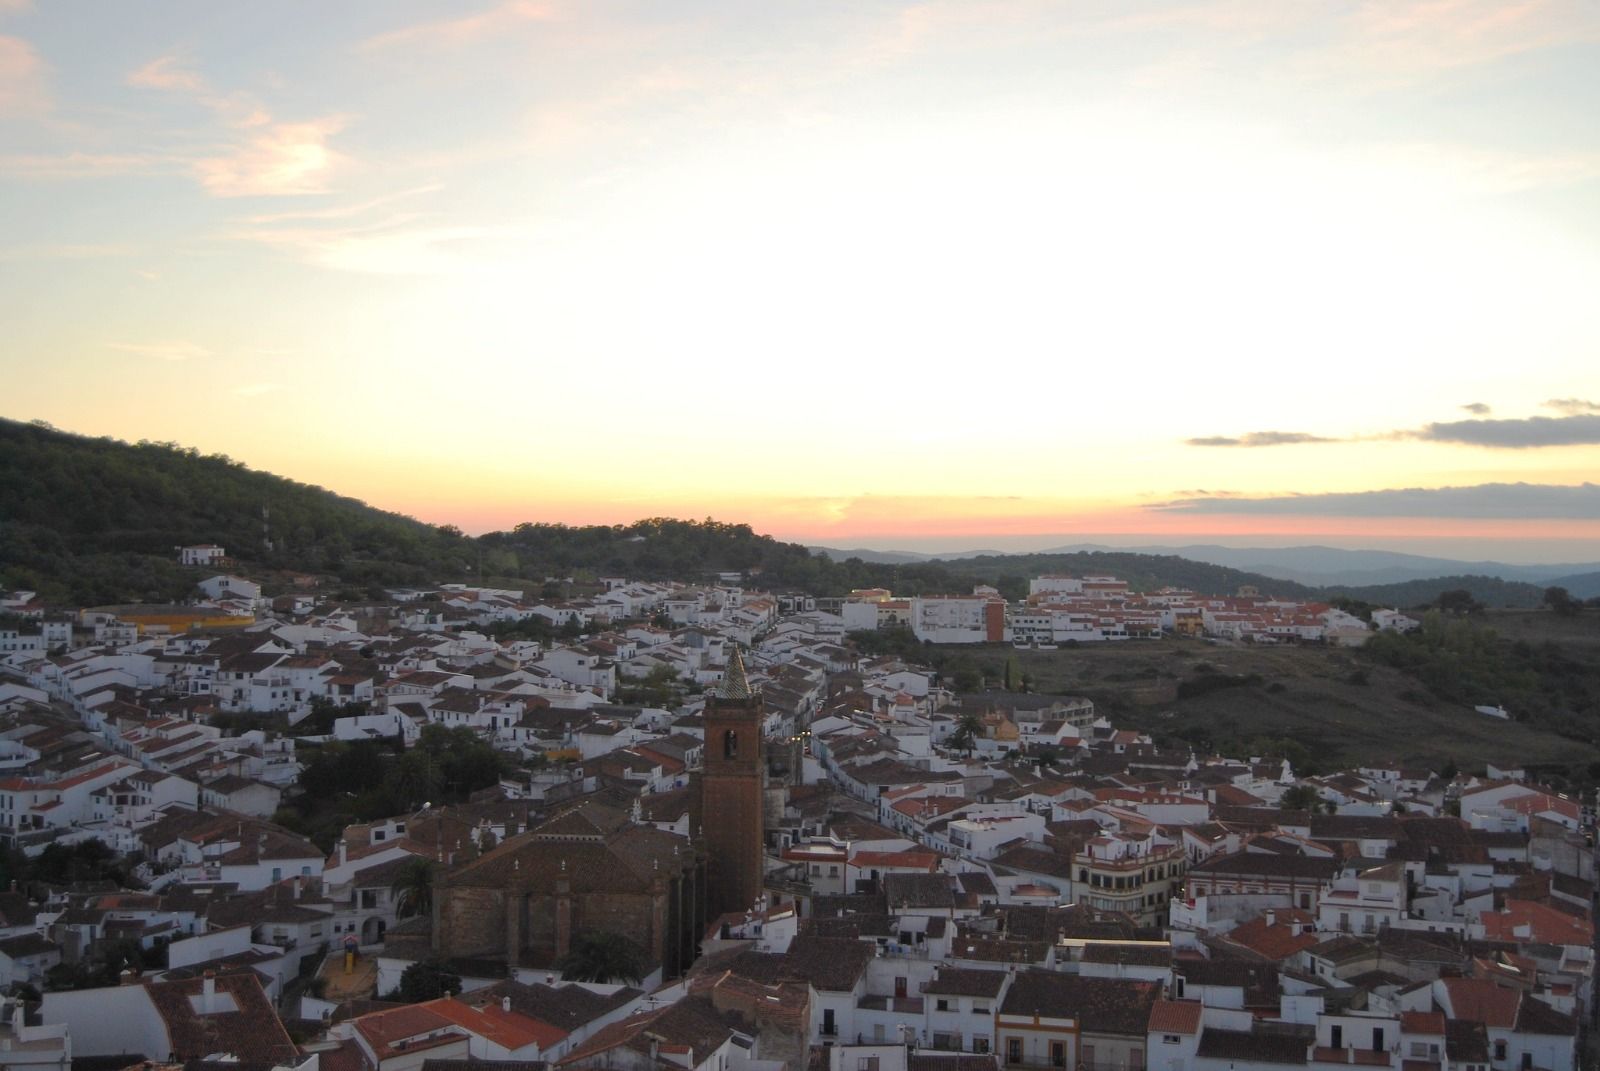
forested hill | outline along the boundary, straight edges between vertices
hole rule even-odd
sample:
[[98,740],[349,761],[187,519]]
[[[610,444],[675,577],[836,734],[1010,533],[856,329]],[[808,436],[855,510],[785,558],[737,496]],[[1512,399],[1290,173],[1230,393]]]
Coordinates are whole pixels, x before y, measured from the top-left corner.
[[[839,596],[855,588],[884,587],[904,596],[964,592],[983,582],[1014,599],[1026,594],[1028,579],[1044,573],[1109,574],[1125,578],[1139,591],[1173,585],[1211,594],[1229,594],[1248,584],[1265,594],[1310,598],[1339,594],[1179,557],[1117,552],[987,556],[947,561],[886,564],[812,556],[805,546],[756,534],[748,525],[653,518],[627,525],[578,527],[533,522],[476,538],[374,508],[325,490],[247,468],[239,462],[170,444],[87,438],[39,425],[0,420],[0,588],[37,590],[50,603],[80,605],[184,599],[207,571],[177,565],[176,547],[200,543],[220,543],[234,560],[231,569],[271,581],[275,570],[317,574],[355,598],[388,586],[481,581],[537,587],[548,576],[616,574],[645,579],[702,579],[721,571],[759,572],[761,586]],[[1382,589],[1364,589],[1351,596],[1393,604]]]
[[166,443],[129,443],[67,434],[42,425],[0,420],[0,587],[34,589],[50,601],[84,605],[128,601],[161,601],[190,595],[199,575],[177,565],[177,546],[216,542],[237,560],[238,571],[282,569],[336,575],[354,582],[424,582],[442,570],[459,570],[475,556],[470,539],[317,488],[246,468],[239,462]]

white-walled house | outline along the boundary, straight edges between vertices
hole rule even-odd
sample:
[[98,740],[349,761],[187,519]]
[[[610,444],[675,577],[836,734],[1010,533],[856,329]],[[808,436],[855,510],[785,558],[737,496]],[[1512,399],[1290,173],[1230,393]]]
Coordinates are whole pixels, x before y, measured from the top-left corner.
[[200,582],[197,586],[211,600],[230,599],[239,599],[258,604],[262,596],[260,585],[243,578],[227,574],[219,574]]

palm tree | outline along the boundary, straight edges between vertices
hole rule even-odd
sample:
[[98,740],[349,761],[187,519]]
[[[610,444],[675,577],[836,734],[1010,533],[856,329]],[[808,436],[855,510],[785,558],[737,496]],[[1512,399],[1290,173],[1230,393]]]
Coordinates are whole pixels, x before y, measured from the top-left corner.
[[621,934],[591,930],[579,934],[568,953],[557,961],[556,965],[566,980],[583,982],[606,983],[618,981],[636,984],[643,980],[647,965],[643,949],[633,941]]
[[984,725],[981,717],[975,712],[969,711],[961,715],[950,738],[950,743],[952,747],[970,754],[976,740],[984,735]]
[[436,867],[433,861],[419,856],[407,860],[398,871],[390,887],[396,910],[397,916],[402,918],[432,913],[433,889]]

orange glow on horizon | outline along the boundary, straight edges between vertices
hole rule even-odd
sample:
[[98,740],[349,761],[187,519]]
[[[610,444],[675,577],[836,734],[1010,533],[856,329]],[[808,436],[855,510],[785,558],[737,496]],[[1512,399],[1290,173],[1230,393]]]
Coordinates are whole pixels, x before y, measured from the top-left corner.
[[891,545],[906,540],[1061,537],[1073,534],[1141,536],[1187,541],[1211,538],[1449,540],[1600,540],[1600,519],[1463,519],[1459,518],[1302,516],[1204,513],[1099,504],[1074,510],[1070,504],[1011,499],[894,498],[869,496],[856,499],[729,499],[673,502],[647,499],[623,501],[545,501],[525,506],[435,500],[411,504],[373,503],[432,523],[456,525],[472,535],[511,529],[523,522],[583,525],[625,525],[653,515],[749,524],[757,533],[800,543]]

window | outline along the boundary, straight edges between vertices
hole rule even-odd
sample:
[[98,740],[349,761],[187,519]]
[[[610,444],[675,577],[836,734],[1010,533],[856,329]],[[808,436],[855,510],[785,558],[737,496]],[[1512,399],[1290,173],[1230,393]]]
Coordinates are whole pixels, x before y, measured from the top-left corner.
[[1021,1039],[1013,1038],[1009,1038],[1006,1042],[1006,1059],[1008,1064],[1021,1064],[1023,1057],[1023,1048]]
[[990,1014],[990,1008],[986,1005],[975,1004],[973,1006],[972,1010],[974,1014],[985,1015]]
[[936,999],[936,1010],[943,1012],[949,1011],[949,1003],[947,999],[943,998]]
[[1052,1066],[1057,1067],[1065,1067],[1066,1063],[1065,1046],[1064,1042],[1058,1041],[1052,1041],[1050,1046],[1051,1062]]
[[1164,1044],[1181,1044],[1181,1036],[1173,1034],[1164,1034],[1162,1040]]
[[729,729],[724,732],[723,745],[724,757],[728,759],[736,758],[738,754],[738,735],[736,730]]
[[975,1053],[986,1054],[990,1051],[989,1040],[987,1036],[974,1036],[972,1039],[972,1051]]
[[876,1056],[860,1057],[857,1062],[857,1071],[879,1071],[879,1058]]

